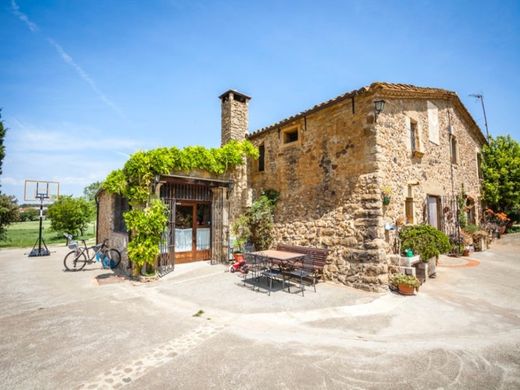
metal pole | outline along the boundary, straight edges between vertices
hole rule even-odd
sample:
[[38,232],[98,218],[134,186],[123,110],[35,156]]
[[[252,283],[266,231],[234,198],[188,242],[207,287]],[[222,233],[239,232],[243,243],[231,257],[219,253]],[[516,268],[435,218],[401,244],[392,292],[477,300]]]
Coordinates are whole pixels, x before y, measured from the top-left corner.
[[484,102],[484,98],[482,94],[470,94],[469,96],[475,97],[481,101],[481,104],[483,112],[485,124],[486,132],[486,138],[488,142],[489,140],[489,131],[488,126],[487,119]]
[[486,137],[489,142],[489,133],[487,119],[484,102],[484,98],[483,95],[480,95],[480,98],[483,111],[485,123],[486,133]]
[[43,197],[40,197],[40,202],[41,200],[40,207],[40,212],[39,231],[39,238],[38,255],[41,255],[42,253],[42,233],[43,223],[42,225],[43,219]]

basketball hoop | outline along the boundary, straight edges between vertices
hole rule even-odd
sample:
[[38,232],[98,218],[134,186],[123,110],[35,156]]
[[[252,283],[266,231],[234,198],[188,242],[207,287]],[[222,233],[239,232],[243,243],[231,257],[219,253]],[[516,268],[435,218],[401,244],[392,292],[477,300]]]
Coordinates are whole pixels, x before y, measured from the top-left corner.
[[28,256],[30,257],[43,256],[48,256],[50,253],[43,239],[43,208],[44,202],[52,202],[59,197],[59,182],[51,181],[25,180],[24,191],[24,201],[31,202],[40,201],[40,213],[39,236]]

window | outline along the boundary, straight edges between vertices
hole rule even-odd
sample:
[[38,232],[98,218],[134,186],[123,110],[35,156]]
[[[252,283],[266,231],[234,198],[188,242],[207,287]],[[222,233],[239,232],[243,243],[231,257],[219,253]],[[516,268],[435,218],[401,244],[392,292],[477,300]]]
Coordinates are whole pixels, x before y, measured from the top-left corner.
[[477,171],[478,177],[479,179],[483,179],[482,166],[482,156],[480,152],[477,152],[476,158],[477,162]]
[[413,224],[414,222],[414,201],[412,197],[407,197],[405,201],[405,208],[406,224]]
[[420,151],[419,150],[419,144],[418,131],[417,122],[415,121],[410,121],[410,139],[412,152]]
[[417,121],[412,119],[407,116],[406,119],[406,127],[408,131],[408,138],[407,142],[408,148],[412,153],[413,158],[414,157],[420,158],[424,155],[422,145],[420,133],[420,129]]
[[265,169],[265,148],[264,144],[263,144],[259,146],[259,153],[258,166],[258,170],[259,172],[263,172]]
[[458,159],[457,146],[457,140],[455,136],[451,135],[450,140],[450,146],[451,160],[452,164],[457,164]]
[[126,233],[127,229],[123,217],[123,213],[129,210],[128,200],[122,196],[116,195],[114,201],[114,210],[113,221],[114,229],[113,227],[114,232]]
[[282,137],[283,144],[288,144],[296,142],[299,139],[298,128],[299,127],[295,126],[283,131]]

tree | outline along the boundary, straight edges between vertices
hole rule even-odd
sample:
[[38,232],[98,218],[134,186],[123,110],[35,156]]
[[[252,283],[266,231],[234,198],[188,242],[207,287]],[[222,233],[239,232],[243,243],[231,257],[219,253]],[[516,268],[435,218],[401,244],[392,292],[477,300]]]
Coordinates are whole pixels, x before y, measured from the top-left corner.
[[483,185],[484,199],[490,207],[496,211],[500,211],[510,214],[520,212],[520,144],[509,136],[500,136],[495,139],[490,138],[489,145],[483,146],[483,161],[481,165],[483,176]]
[[[15,197],[6,195],[0,192],[0,238],[3,238],[5,235],[6,227],[11,223],[17,221],[19,217],[18,210],[18,206]],[[5,156],[5,151],[4,140],[7,128],[5,128],[2,120],[1,119],[1,109],[0,112],[0,176],[2,172],[2,163]]]
[[31,221],[35,221],[39,219],[39,210],[34,208],[25,208],[20,210],[20,221],[22,222]]
[[6,227],[13,222],[18,221],[19,217],[19,211],[16,199],[14,196],[9,196],[4,194],[0,194],[0,239],[5,237]]
[[95,196],[98,190],[101,188],[102,182],[98,181],[95,182],[90,184],[84,188],[83,192],[84,196],[88,201],[93,202],[95,201]]
[[75,198],[71,196],[61,196],[56,202],[49,206],[47,215],[51,220],[51,229],[57,232],[76,234],[79,232],[82,236],[88,227],[88,223],[92,220],[94,213],[94,209],[91,203],[83,198]]

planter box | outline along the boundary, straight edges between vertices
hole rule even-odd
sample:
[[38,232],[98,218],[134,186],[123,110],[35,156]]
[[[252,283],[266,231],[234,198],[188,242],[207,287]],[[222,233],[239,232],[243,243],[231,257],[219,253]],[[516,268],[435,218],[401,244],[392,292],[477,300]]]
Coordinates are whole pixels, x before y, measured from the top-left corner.
[[487,238],[483,237],[478,238],[480,239],[474,240],[474,245],[475,251],[479,252],[480,251],[484,251],[488,249],[488,242]]
[[429,278],[430,278],[436,273],[436,269],[437,259],[436,257],[431,257],[428,262],[419,262],[416,266],[417,270],[416,275],[417,273],[417,277],[423,284]]

